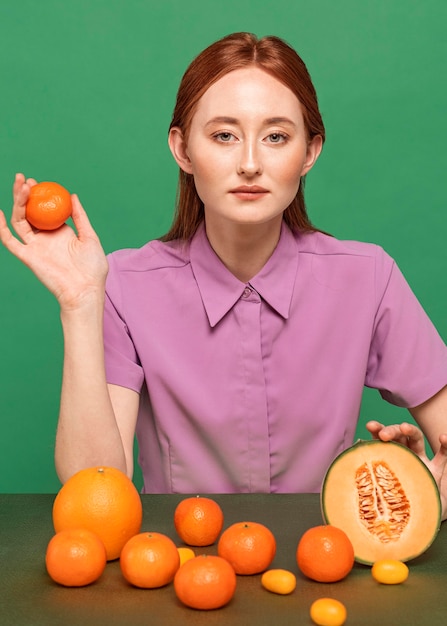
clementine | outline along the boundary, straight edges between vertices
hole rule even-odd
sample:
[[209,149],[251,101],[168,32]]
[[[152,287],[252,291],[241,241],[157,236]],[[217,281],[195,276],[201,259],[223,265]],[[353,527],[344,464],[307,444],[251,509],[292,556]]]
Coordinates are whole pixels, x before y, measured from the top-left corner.
[[71,195],[64,187],[54,182],[40,182],[30,188],[29,198],[25,209],[26,219],[36,228],[42,230],[54,230],[60,227],[71,216],[72,208]]
[[231,525],[223,532],[219,540],[218,547],[218,555],[228,560],[233,567],[237,574],[246,575],[250,575],[260,573],[266,570],[273,560],[276,553],[276,541],[272,532],[265,525],[255,522],[242,522]]
[[105,548],[99,537],[89,530],[85,529],[73,529],[62,531],[53,536],[47,547],[45,561],[48,574],[57,583],[65,586],[76,587],[88,585],[97,580],[103,572],[107,562]]
[[320,582],[336,582],[346,577],[352,569],[354,564],[354,550],[351,542],[343,530],[330,525],[321,525],[309,529],[304,533],[299,541],[296,553],[297,564],[302,573],[310,579]]
[[223,527],[224,518],[222,510],[218,503],[210,498],[197,496],[183,499],[177,506],[174,513],[174,523],[177,533],[184,543],[193,546],[207,546],[213,544],[217,539]]
[[185,547],[178,547],[177,549],[179,554],[180,560],[180,565],[193,558],[197,555],[195,553],[191,548]]
[[134,536],[127,541],[121,552],[120,559],[120,567],[125,579],[134,586],[142,588],[156,588],[164,586],[171,582],[180,565],[180,557],[176,545],[168,536],[157,532],[144,532]]
[[178,570],[174,578],[174,587],[176,595],[181,602],[190,608],[207,610],[220,608],[228,603],[233,597],[236,587],[236,573],[228,561],[218,556],[210,555],[199,555],[185,562]]
[[86,528],[96,533],[105,546],[108,560],[118,559],[122,548],[128,539],[140,531],[142,520],[142,504],[140,496],[132,481],[120,470],[110,467],[92,467],[81,470],[68,479],[59,491],[53,505],[53,522],[56,532],[70,528]]

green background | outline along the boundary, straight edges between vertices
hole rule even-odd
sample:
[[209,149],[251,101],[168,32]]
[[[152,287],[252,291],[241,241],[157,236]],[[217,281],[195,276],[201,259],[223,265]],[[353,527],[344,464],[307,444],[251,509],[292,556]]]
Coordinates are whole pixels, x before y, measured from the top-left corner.
[[[0,207],[10,215],[12,177],[18,170],[39,180],[56,180],[79,195],[107,252],[118,248],[139,246],[167,230],[171,220],[178,172],[167,148],[166,137],[178,83],[188,63],[203,47],[229,32],[247,30],[259,35],[276,34],[286,39],[303,56],[314,79],[328,135],[324,152],[307,181],[307,207],[315,224],[341,238],[377,242],[394,256],[443,338],[447,338],[446,302],[445,185],[447,166],[445,143],[447,126],[446,51],[447,3],[443,0],[312,0],[238,1],[171,0],[0,0]],[[52,463],[61,378],[62,344],[58,308],[51,295],[19,261],[0,248],[0,420],[0,492],[55,492],[60,486]],[[358,435],[365,436],[364,422],[372,417],[388,421],[407,419],[407,412],[385,404],[377,392],[366,389]],[[137,471],[134,482],[140,487],[141,477]]]

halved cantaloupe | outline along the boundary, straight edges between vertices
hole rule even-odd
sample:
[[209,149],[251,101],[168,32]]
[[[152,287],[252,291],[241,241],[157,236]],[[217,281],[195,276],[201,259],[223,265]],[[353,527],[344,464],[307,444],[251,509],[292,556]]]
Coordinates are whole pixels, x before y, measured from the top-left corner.
[[433,542],[439,530],[441,521],[441,503],[438,487],[430,471],[417,455],[401,444],[376,440],[365,441],[361,440],[343,452],[333,461],[324,478],[321,494],[322,515],[325,522],[344,530],[353,544],[356,561],[370,565],[380,559],[393,559],[401,561],[408,561],[423,553]]

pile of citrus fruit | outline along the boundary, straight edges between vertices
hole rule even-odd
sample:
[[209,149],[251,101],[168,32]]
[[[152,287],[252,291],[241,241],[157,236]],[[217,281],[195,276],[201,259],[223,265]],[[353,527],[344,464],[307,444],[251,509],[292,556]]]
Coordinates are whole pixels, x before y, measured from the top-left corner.
[[[269,592],[284,595],[292,594],[298,584],[294,572],[279,568],[269,569],[276,555],[276,538],[268,527],[256,521],[242,521],[224,528],[224,514],[219,504],[210,497],[186,497],[177,505],[173,514],[174,526],[178,536],[185,545],[179,546],[168,536],[154,530],[142,532],[143,511],[141,497],[131,480],[119,470],[109,467],[94,467],[79,471],[62,486],[53,503],[53,522],[56,533],[49,542],[46,554],[47,572],[55,582],[68,587],[84,586],[97,581],[105,571],[107,561],[118,560],[123,577],[132,586],[147,589],[159,588],[172,583],[177,597],[185,606],[204,610],[220,608],[230,602],[236,590],[237,577],[261,574],[260,583]],[[308,529],[299,539],[296,551],[296,563],[302,574],[314,582],[337,582],[347,577],[354,565],[354,552],[350,540],[342,530],[330,525],[321,525]],[[313,622],[322,626],[341,626],[346,621],[346,607],[336,599],[323,597],[315,601],[309,609]],[[402,583],[409,574],[405,563],[387,561],[374,564],[372,574],[376,581],[386,584]],[[215,544],[217,554],[196,554],[194,549]]]

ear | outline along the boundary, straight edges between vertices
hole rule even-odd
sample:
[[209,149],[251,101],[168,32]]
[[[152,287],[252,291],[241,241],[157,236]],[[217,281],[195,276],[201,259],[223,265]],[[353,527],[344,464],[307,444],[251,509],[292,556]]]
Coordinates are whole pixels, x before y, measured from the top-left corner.
[[316,135],[311,140],[308,145],[306,157],[301,174],[303,176],[308,173],[313,166],[317,160],[322,150],[323,145],[323,141],[321,135]]
[[170,129],[168,140],[169,147],[174,158],[178,165],[185,173],[192,174],[192,165],[187,152],[187,148],[183,133],[180,128],[174,127]]

